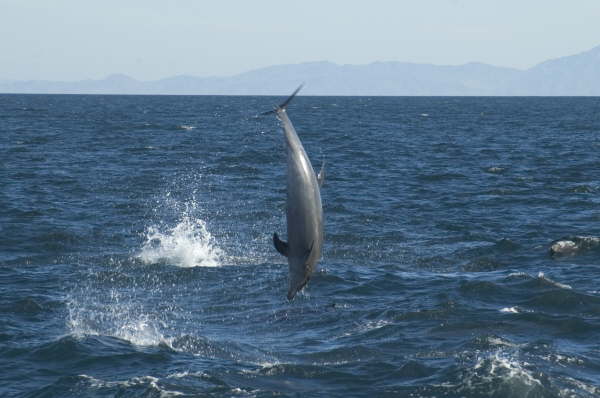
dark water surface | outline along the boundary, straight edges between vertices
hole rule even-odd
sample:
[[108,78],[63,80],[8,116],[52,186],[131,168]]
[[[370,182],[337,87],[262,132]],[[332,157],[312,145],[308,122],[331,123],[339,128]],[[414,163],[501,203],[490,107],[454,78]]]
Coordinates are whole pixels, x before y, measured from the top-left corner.
[[326,159],[327,178],[322,191],[326,221],[323,259],[306,290],[292,302],[286,301],[287,261],[272,248],[271,234],[285,232],[285,157],[282,133],[274,117],[255,118],[282,98],[264,97],[196,97],[0,95],[0,396],[5,397],[268,397],[273,396],[326,397],[591,397],[600,395],[600,250],[592,246],[572,256],[552,257],[547,252],[552,241],[567,235],[600,236],[600,98],[440,98],[297,97],[288,111],[316,168]]

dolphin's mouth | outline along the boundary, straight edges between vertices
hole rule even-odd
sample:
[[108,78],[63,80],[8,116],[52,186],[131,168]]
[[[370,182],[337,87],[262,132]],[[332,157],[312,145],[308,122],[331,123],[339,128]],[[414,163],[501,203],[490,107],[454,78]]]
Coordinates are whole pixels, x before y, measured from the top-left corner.
[[306,285],[310,279],[310,275],[309,274],[299,286],[292,288],[288,291],[287,297],[290,301],[294,298],[296,294],[302,290]]

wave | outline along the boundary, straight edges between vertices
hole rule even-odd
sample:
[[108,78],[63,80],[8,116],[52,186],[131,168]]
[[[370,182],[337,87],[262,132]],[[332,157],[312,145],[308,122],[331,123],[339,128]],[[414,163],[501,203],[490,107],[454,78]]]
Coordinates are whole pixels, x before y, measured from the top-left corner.
[[152,349],[140,349],[126,341],[107,336],[82,336],[66,335],[54,340],[43,343],[36,347],[22,348],[20,354],[39,363],[55,363],[66,368],[81,369],[90,364],[94,365],[103,364],[115,367],[127,366],[133,362],[151,364],[168,362],[173,352],[163,346]]
[[471,368],[466,369],[462,378],[463,381],[457,390],[461,392],[480,393],[484,396],[543,396],[545,392],[548,392],[541,380],[530,364],[520,361],[511,355],[502,351],[497,351],[483,356],[479,356]]
[[519,285],[519,289],[527,289],[529,290],[534,289],[552,287],[550,288],[568,289],[572,289],[571,285],[564,284],[554,280],[545,275],[545,273],[539,270],[537,276],[531,275],[525,272],[512,272],[507,275],[504,281],[507,282],[513,282]]
[[148,348],[152,347],[173,352],[187,353],[197,356],[236,362],[257,363],[274,360],[269,354],[251,345],[235,341],[203,336],[198,334],[198,325],[185,310],[173,305],[162,306],[160,312],[151,306],[147,307],[145,302],[137,300],[128,293],[122,294],[112,289],[104,300],[99,299],[96,294],[91,294],[92,300],[87,297],[73,297],[68,300],[67,311],[68,309],[67,327],[69,334],[66,341],[71,342],[79,340],[99,339],[103,342],[107,339],[116,339],[135,346]]
[[[87,307],[85,313],[76,311],[71,315],[68,325],[72,332],[58,341],[43,347],[44,359],[53,356],[58,357],[64,353],[65,358],[73,357],[74,353],[79,353],[79,357],[96,357],[103,356],[102,352],[113,350],[120,355],[126,352],[140,356],[141,361],[150,361],[162,357],[174,352],[189,354],[203,358],[255,365],[267,362],[278,362],[269,353],[252,345],[230,340],[221,340],[183,332],[169,327],[166,322],[144,314],[136,316],[130,312],[126,313],[116,310],[112,310],[107,313],[97,312],[89,315]],[[146,348],[141,351],[133,346]],[[106,349],[97,349],[100,344]],[[130,343],[132,348],[126,348]],[[119,339],[114,342],[110,339]],[[87,349],[88,346],[96,349]]]
[[31,396],[58,396],[67,398],[72,397],[91,396],[95,397],[116,396],[129,396],[156,397],[167,398],[186,395],[182,392],[172,389],[177,387],[169,383],[165,383],[153,376],[138,376],[123,380],[103,380],[99,378],[84,374],[74,376],[66,376],[62,377],[52,384],[34,392]]
[[549,278],[541,271],[540,270],[537,277],[540,282],[562,289],[572,289],[571,285],[564,284]]
[[121,298],[119,294],[114,290],[109,293],[110,302],[106,304],[97,302],[83,303],[73,299],[68,302],[68,312],[67,327],[74,336],[108,336],[118,338],[139,346],[157,346],[168,341],[161,330],[166,326],[158,316],[148,314],[126,298]]
[[434,182],[452,180],[461,179],[465,179],[468,177],[461,173],[445,172],[437,173],[433,172],[429,173],[425,172],[417,175],[417,179],[421,181],[430,182]]
[[551,256],[561,256],[574,255],[584,251],[599,249],[600,247],[600,237],[588,236],[573,236],[562,238],[551,243],[549,251]]

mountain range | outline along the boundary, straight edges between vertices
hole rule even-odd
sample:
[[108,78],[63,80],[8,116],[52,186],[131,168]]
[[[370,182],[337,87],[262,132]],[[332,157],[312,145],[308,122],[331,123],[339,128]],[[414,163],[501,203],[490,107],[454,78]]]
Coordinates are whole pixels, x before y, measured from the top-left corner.
[[383,96],[600,96],[600,45],[587,51],[574,55],[548,60],[525,70],[474,63],[452,66],[398,62],[376,62],[365,65],[340,65],[329,62],[316,62],[271,66],[227,77],[199,77],[184,75],[152,81],[140,81],[121,74],[113,74],[103,79],[66,82],[35,80],[29,81],[16,81],[0,80],[0,93],[53,93],[76,94],[152,94],[175,95],[286,95],[302,82],[306,84],[303,95],[358,95]]

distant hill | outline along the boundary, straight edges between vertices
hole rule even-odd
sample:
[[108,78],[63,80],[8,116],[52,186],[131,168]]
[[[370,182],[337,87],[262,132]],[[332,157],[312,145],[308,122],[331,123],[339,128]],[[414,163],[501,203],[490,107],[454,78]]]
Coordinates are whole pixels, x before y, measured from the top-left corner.
[[155,81],[139,81],[125,75],[115,74],[100,80],[88,80],[73,82],[33,81],[14,81],[0,80],[0,93],[59,93],[82,94],[178,94],[201,95],[286,95],[302,81],[307,85],[301,94],[308,95],[430,96],[458,96],[481,95],[497,96],[514,95],[583,96],[600,96],[600,45],[590,50],[579,54],[546,61],[526,70],[498,67],[480,63],[471,63],[455,66],[449,66],[396,62],[377,62],[366,65],[339,65],[329,62],[315,62],[267,67],[228,77],[211,77],[177,76]]

